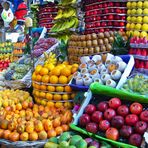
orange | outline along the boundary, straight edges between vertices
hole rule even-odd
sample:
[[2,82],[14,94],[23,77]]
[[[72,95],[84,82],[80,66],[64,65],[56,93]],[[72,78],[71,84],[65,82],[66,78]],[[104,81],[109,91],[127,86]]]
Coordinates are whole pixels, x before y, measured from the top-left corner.
[[80,66],[77,64],[73,64],[72,67],[74,67],[78,68]]
[[39,85],[35,83],[34,84],[34,88],[36,89],[40,89],[40,85]]
[[60,76],[59,79],[59,83],[62,84],[67,84],[68,82],[68,80],[66,76]]
[[72,88],[69,86],[65,86],[65,92],[72,92]]
[[56,68],[52,69],[51,74],[53,75],[60,76],[61,70],[59,68],[55,67]]
[[62,97],[63,100],[69,100],[70,99],[70,95],[66,94],[65,93]]
[[66,124],[64,124],[61,126],[64,132],[68,131],[69,130],[69,126]]
[[55,105],[56,108],[60,108],[63,107],[63,103],[61,102],[56,102]]
[[50,77],[50,83],[53,84],[57,84],[58,82],[58,77],[54,75]]
[[35,81],[36,79],[36,73],[34,72],[32,76],[32,80]]
[[54,107],[54,102],[48,101],[47,104],[48,107]]
[[51,100],[53,99],[53,95],[49,93],[46,93],[46,99]]
[[50,71],[53,69],[54,69],[55,66],[51,63],[49,64],[44,65],[44,67],[48,68],[49,72]]
[[47,90],[50,92],[55,92],[55,87],[53,86],[47,86]]
[[48,83],[49,81],[49,76],[48,75],[44,75],[42,78],[42,82],[44,83]]
[[71,69],[71,73],[73,74],[79,69],[76,67],[72,67]]
[[61,100],[61,98],[62,98],[60,94],[55,94],[54,96],[54,100],[59,101],[57,100]]
[[41,69],[42,69],[42,65],[37,65],[35,69],[35,73],[38,74],[39,74]]
[[46,85],[40,85],[40,90],[46,90],[47,89]]
[[40,92],[36,90],[35,91],[35,96],[39,97],[40,96]]
[[36,77],[36,81],[39,82],[41,82],[42,78],[42,76],[38,74]]
[[67,61],[65,61],[61,64],[68,65],[70,63]]
[[60,86],[57,86],[56,89],[57,92],[63,92],[64,91],[64,87]]
[[41,75],[44,76],[42,75],[47,75],[49,71],[47,68],[43,67],[42,69],[41,67],[40,74]]
[[67,77],[71,75],[71,70],[68,68],[66,67],[61,70],[61,75],[66,76]]
[[61,125],[61,123],[60,118],[57,118],[53,120],[52,123],[54,128],[55,128]]
[[42,98],[45,98],[46,94],[45,92],[40,92],[39,96]]
[[57,136],[56,131],[54,129],[50,129],[52,130],[49,130],[47,134],[48,134],[48,138],[55,137]]
[[59,134],[63,133],[63,130],[61,126],[58,127],[57,126],[55,130],[57,135],[61,135]]

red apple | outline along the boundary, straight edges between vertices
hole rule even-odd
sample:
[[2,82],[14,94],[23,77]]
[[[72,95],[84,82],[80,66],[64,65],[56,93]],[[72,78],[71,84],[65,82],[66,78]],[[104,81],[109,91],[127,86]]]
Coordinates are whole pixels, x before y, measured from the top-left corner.
[[107,136],[105,137],[112,140],[116,140],[114,141],[118,140],[119,136],[119,133],[117,129],[116,128],[112,128],[112,127],[108,129],[107,128],[105,135]]
[[143,107],[140,103],[134,102],[136,103],[132,103],[130,106],[130,111],[132,114],[136,114],[137,115],[141,113],[143,109]]
[[148,123],[148,110],[143,111],[140,115],[140,119],[143,121],[144,121]]
[[96,111],[96,107],[92,104],[88,104],[90,105],[86,106],[85,111],[85,113],[90,115],[94,112]]
[[110,121],[116,114],[115,110],[111,108],[107,109],[104,113],[104,118]]
[[108,15],[108,20],[113,20],[114,18],[114,16],[112,15]]
[[140,147],[142,140],[142,138],[140,134],[132,134],[129,139],[129,144],[139,147]]
[[98,129],[98,125],[95,123],[91,122],[86,125],[86,130],[89,132],[93,133],[97,133]]
[[127,114],[128,116],[129,110],[129,109],[126,105],[122,105],[120,106],[119,106],[117,110],[117,114],[123,116],[124,118]]
[[96,111],[92,114],[91,119],[92,121],[98,123],[102,120],[103,115],[102,112],[98,111]]
[[145,131],[146,133],[147,127],[147,123],[143,121],[138,121],[135,126],[135,131],[140,134],[142,134],[140,135],[144,134]]
[[128,125],[133,126],[138,122],[138,116],[134,114],[130,114],[128,115],[127,115],[125,119],[125,123]]
[[102,131],[106,131],[110,126],[110,122],[107,120],[103,120],[101,121],[100,121],[99,125],[99,129]]
[[119,130],[124,124],[124,118],[121,116],[114,116],[111,121],[111,125],[114,127],[118,128]]
[[88,114],[84,114],[80,117],[79,122],[80,126],[85,127],[90,121],[90,116]]
[[107,108],[108,110],[108,103],[105,101],[101,102],[97,105],[97,110],[102,111],[100,112],[104,112]]
[[115,109],[117,109],[121,104],[121,100],[118,98],[113,98],[109,100],[109,107]]
[[124,138],[128,138],[133,132],[133,130],[131,126],[124,125],[120,130],[120,135]]

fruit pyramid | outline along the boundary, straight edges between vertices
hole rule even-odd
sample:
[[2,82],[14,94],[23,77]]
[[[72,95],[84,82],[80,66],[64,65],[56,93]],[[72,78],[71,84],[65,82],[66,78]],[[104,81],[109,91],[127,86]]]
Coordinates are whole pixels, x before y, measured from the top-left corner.
[[126,32],[128,36],[131,35],[138,37],[144,38],[142,37],[144,37],[148,38],[148,1],[134,1],[130,2],[131,1],[127,2],[127,9],[128,7],[127,14],[127,23],[126,28],[127,32]]

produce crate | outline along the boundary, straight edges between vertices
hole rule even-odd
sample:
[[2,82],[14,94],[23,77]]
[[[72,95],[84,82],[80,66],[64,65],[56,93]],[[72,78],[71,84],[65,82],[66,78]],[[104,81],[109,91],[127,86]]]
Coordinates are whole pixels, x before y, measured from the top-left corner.
[[[122,75],[116,87],[116,89],[118,89],[126,82],[127,78],[130,74],[133,68],[134,64],[134,60],[133,56],[129,55],[123,55],[119,57],[123,58],[122,59],[127,65],[127,66]],[[87,91],[89,88],[88,86],[82,86],[76,85],[76,83],[74,79],[75,78],[73,78],[70,83],[70,86],[75,90]]]
[[[103,88],[99,89],[99,87],[95,88],[100,91],[96,91],[96,89],[94,93],[94,89],[91,93],[90,89],[85,95],[87,97],[85,98],[83,103],[77,114],[76,113],[73,123],[69,126],[74,130],[79,131],[79,132],[90,136],[94,136],[96,139],[100,139],[111,143],[113,145],[117,147],[126,148],[136,148],[138,147],[125,143],[126,141],[123,139],[119,139],[123,141],[122,142],[110,140],[110,139],[105,138],[104,134],[101,133],[103,132],[99,132],[99,134],[95,134],[88,132],[84,129],[78,126],[78,121],[80,117],[83,113],[85,108],[89,103],[94,104],[110,99],[112,98],[110,97],[119,97],[122,101],[123,103],[128,105],[130,102],[128,98],[128,94],[126,97],[127,97],[127,100],[124,100],[125,96],[122,97],[122,95],[118,93],[117,94],[114,88],[113,90],[115,91],[111,92],[107,91],[104,89],[102,89],[106,87],[107,86],[102,86]],[[142,102],[144,107],[147,107],[148,100],[144,99],[140,101]],[[97,95],[97,99],[92,99],[92,96],[96,96],[94,95],[98,94],[100,95]],[[131,101],[132,102],[136,100],[137,99],[134,98],[130,99]],[[91,90],[93,89],[94,85],[92,86],[91,84]],[[137,100],[139,101],[138,98]]]

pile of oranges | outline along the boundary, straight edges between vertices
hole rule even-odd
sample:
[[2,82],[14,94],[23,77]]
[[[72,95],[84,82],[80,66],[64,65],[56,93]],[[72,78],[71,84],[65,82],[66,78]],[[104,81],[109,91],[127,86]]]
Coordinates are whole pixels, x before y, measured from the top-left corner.
[[58,66],[51,65],[53,64],[43,65],[45,66],[39,65],[37,66],[32,76],[33,85],[34,91],[33,89],[33,94],[35,98],[35,100],[38,104],[47,105],[47,103],[52,106],[59,107],[63,106],[66,107],[70,108],[72,107],[72,103],[68,100],[72,100],[74,98],[75,94],[73,93],[71,87],[67,85],[71,79],[73,75],[77,70],[78,68],[78,64],[69,65],[68,62],[64,62],[61,64],[56,65]]

